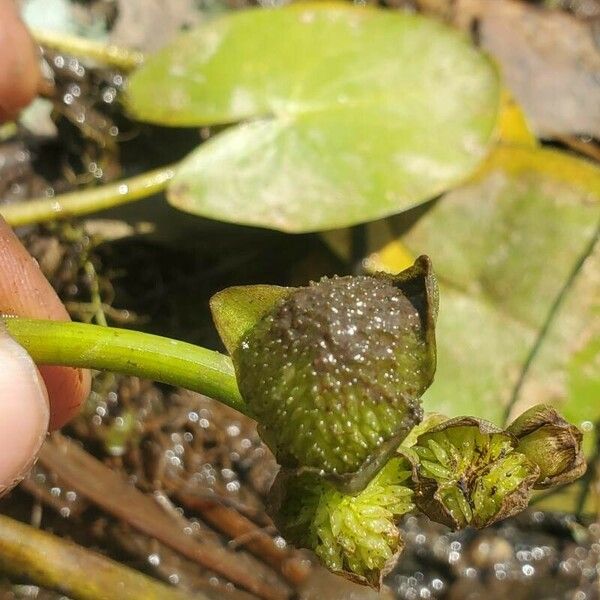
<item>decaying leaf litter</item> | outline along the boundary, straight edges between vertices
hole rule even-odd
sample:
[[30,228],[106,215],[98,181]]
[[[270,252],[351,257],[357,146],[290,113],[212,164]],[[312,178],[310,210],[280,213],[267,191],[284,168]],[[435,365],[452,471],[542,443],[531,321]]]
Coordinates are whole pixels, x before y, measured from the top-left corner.
[[[273,464],[263,450],[250,458],[236,446],[221,453],[231,438],[260,451],[256,436],[239,415],[225,414],[220,421],[221,406],[177,392],[165,402],[166,392],[148,383],[102,375],[97,379],[95,402],[67,433],[84,442],[85,449],[133,477],[140,489],[169,507],[169,498],[183,508],[188,525],[171,509],[173,528],[186,526],[198,531],[204,544],[214,541],[213,553],[224,540],[234,539],[235,558],[251,539],[264,539],[265,547],[281,561],[296,565],[296,579],[282,573],[280,564],[265,549],[252,551],[270,567],[262,568],[248,556],[254,581],[234,582],[255,593],[286,597],[308,570],[302,560],[267,539],[272,533],[260,507]],[[354,265],[342,262],[314,236],[298,239],[210,224],[203,245],[192,249],[173,247],[158,251],[154,240],[186,237],[176,222],[150,239],[125,239],[115,245],[97,245],[106,237],[117,237],[144,229],[132,204],[130,215],[116,214],[116,220],[44,227],[26,231],[30,249],[37,253],[78,318],[141,323],[151,329],[209,344],[213,334],[203,299],[232,283],[273,282],[296,285],[326,273],[349,271]],[[599,534],[594,526],[585,531],[571,519],[531,512],[527,517],[475,536],[469,532],[450,535],[438,528],[409,519],[405,525],[412,548],[397,572],[390,577],[397,597],[409,597],[421,588],[436,596],[460,597],[485,585],[500,597],[510,583],[525,599],[545,588],[593,592],[595,555],[593,545]],[[167,548],[159,532],[143,530],[158,524],[138,523],[93,499],[92,489],[71,489],[73,482],[57,480],[58,470],[49,450],[27,485],[3,503],[27,520],[33,518],[89,546],[104,548],[113,556],[169,581],[210,593],[214,586],[223,585],[227,577],[205,565],[206,573]],[[97,125],[105,136],[78,131],[76,118],[58,118],[62,160],[49,160],[47,143],[39,146],[46,154],[29,173],[32,147],[25,145],[8,153],[18,168],[8,197],[35,197],[49,185],[59,191],[82,181],[72,175],[85,169],[97,178],[111,176],[109,167],[130,169],[144,161],[144,167],[164,164],[164,135],[171,135],[174,150],[167,160],[179,159],[196,145],[197,137],[186,132],[156,129],[124,121],[118,109],[105,108],[110,94],[98,101],[103,84],[120,75],[99,71],[100,86],[91,84],[88,98],[116,121],[121,130],[135,136],[129,142],[125,133],[117,155],[110,141],[110,122]],[[215,485],[219,501],[213,507],[246,518],[223,532],[224,515],[208,517],[206,491]],[[594,298],[594,268],[585,260],[586,277],[577,278],[585,293],[572,298],[572,315],[580,311],[579,297]],[[586,339],[563,358],[549,350],[549,360],[572,374],[568,360],[586,362]],[[561,391],[565,385],[593,386],[585,370],[555,384]],[[410,255],[412,240],[429,225],[426,220],[400,239]],[[32,504],[33,513],[23,514],[24,489],[44,504]],[[320,576],[313,575],[307,594],[323,594]],[[582,192],[585,209],[575,218],[585,220],[590,196],[598,192]],[[219,422],[214,439],[197,434],[211,429],[213,417]],[[224,231],[237,233],[236,246],[223,242]],[[342,597],[368,597],[368,592],[343,590]],[[576,202],[581,185],[563,192]],[[40,165],[53,166],[45,179],[38,176]],[[243,595],[217,587],[217,597]],[[492,177],[493,190],[502,189],[502,175]],[[404,232],[407,223],[387,224],[395,232]],[[149,207],[164,221],[164,205]],[[242,532],[240,523],[254,526],[254,530]],[[531,369],[545,354],[534,355]],[[181,467],[183,456],[195,465]],[[225,537],[209,532],[207,522]],[[48,447],[65,445],[59,437]],[[85,156],[82,162],[73,164],[73,156]],[[460,235],[448,242],[460,247]],[[243,282],[235,269],[246,269]],[[441,201],[430,217],[446,206]],[[91,514],[95,526],[84,525]],[[246,246],[252,245],[253,255],[246,255]],[[588,243],[595,233],[588,226]],[[84,75],[94,81],[95,70]],[[552,196],[552,182],[544,184]],[[170,291],[167,299],[157,289]],[[78,486],[83,486],[83,478],[75,477]],[[155,257],[149,270],[147,257]],[[542,363],[541,380],[547,380]],[[81,516],[63,520],[70,513]],[[354,259],[363,257],[355,248]],[[150,156],[140,156],[142,147]],[[60,97],[69,93],[67,84]]]

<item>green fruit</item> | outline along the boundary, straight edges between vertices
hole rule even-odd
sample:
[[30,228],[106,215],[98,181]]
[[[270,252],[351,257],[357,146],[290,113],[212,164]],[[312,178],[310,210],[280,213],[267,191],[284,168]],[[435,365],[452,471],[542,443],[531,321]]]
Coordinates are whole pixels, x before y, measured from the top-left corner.
[[527,507],[532,488],[539,475],[539,467],[515,449],[518,443],[515,437],[482,420],[471,417],[458,417],[436,426],[418,437],[415,446],[402,449],[413,462],[413,477],[415,484],[415,505],[431,519],[455,529],[463,528],[469,525],[480,528],[518,513]]
[[363,488],[422,416],[419,398],[431,383],[435,369],[434,325],[437,308],[437,288],[428,257],[420,257],[414,266],[395,277],[385,276],[336,277],[293,290],[284,298],[244,336],[233,356],[241,393],[257,419],[261,436],[284,467],[311,469],[328,476],[343,489],[357,491]]
[[328,569],[359,582],[379,587],[382,576],[393,566],[403,546],[397,523],[402,516],[413,509],[412,490],[405,485],[410,478],[410,465],[404,458],[391,458],[363,491],[356,495],[345,494],[315,473],[297,473],[293,471],[282,470],[275,481],[269,496],[268,509],[278,528],[287,540],[299,547],[311,548]]

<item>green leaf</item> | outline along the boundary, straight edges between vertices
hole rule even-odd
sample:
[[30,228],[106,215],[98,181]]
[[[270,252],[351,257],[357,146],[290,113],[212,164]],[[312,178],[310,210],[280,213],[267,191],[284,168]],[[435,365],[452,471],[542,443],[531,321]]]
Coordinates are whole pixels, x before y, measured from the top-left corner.
[[273,10],[250,10],[216,18],[179,38],[148,61],[129,81],[128,108],[136,118],[162,124],[193,126],[253,121],[229,128],[202,145],[184,161],[170,187],[168,197],[176,207],[195,214],[220,220],[296,232],[324,230],[372,220],[416,206],[470,176],[485,154],[496,125],[500,92],[497,72],[489,60],[474,48],[466,37],[432,20],[416,15],[341,4],[297,4]]
[[445,196],[400,238],[412,253],[429,253],[435,266],[440,288],[440,309],[437,323],[438,365],[435,381],[424,396],[424,408],[448,414],[474,414],[499,423],[510,413],[513,418],[532,405],[543,402],[555,405],[567,419],[579,425],[600,418],[600,406],[590,399],[600,397],[600,381],[591,375],[588,349],[597,347],[600,329],[600,272],[598,252],[592,250],[597,241],[600,212],[600,169],[587,162],[554,150],[498,147],[476,179]]
[[291,293],[296,288],[291,288],[268,285],[233,286],[215,294],[210,301],[211,312],[218,332],[227,350],[231,355],[235,351],[242,339],[259,320],[273,309],[277,302]]

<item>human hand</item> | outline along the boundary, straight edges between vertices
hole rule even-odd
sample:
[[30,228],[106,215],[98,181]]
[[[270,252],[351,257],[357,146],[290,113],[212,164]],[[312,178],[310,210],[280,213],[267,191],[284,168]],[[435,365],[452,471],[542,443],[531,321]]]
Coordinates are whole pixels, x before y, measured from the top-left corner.
[[[48,366],[37,368],[29,356],[0,326],[0,494],[11,487],[23,477],[33,462],[47,431],[61,426],[73,416],[89,393],[91,376],[87,370]],[[4,314],[46,319],[69,320],[68,313],[41,272],[36,262],[25,250],[11,230],[0,217],[0,314]],[[37,52],[34,44],[19,18],[13,0],[0,0],[0,121],[12,118],[35,96],[40,80]]]
[[[90,374],[88,370],[49,366],[36,367],[30,357],[6,332],[0,329],[0,493],[14,485],[27,471],[33,462],[47,431],[61,426],[74,416],[90,391]],[[4,221],[0,217],[0,314],[4,314],[46,319],[69,320],[68,313],[43,275],[34,259],[30,256]]]
[[39,67],[38,51],[25,26],[20,20],[14,0],[0,0],[0,122],[15,118],[19,111],[31,101],[37,93],[41,83],[41,75]]

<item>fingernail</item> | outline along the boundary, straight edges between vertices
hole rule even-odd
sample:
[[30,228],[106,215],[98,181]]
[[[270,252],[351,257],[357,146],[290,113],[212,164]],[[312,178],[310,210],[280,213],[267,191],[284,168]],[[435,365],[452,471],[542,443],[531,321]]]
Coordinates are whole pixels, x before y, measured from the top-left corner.
[[37,369],[29,355],[4,331],[0,330],[0,495],[11,488],[23,478],[31,467],[47,433],[49,418],[49,407],[47,393]]

